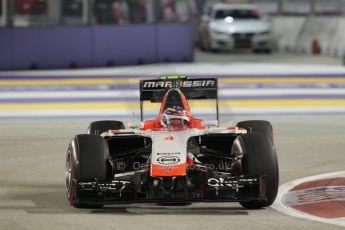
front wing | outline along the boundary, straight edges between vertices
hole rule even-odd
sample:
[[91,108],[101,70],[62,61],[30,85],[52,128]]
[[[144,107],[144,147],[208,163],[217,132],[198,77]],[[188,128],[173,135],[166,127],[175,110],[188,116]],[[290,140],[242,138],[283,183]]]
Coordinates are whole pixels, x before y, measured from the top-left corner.
[[235,177],[216,173],[208,174],[204,175],[199,181],[191,180],[186,176],[174,177],[151,177],[144,173],[139,172],[129,176],[116,177],[116,180],[98,181],[94,180],[84,181],[74,181],[78,199],[78,201],[87,204],[110,204],[133,203],[171,203],[210,202],[233,202],[257,200],[266,201],[266,185],[264,176],[239,176]]

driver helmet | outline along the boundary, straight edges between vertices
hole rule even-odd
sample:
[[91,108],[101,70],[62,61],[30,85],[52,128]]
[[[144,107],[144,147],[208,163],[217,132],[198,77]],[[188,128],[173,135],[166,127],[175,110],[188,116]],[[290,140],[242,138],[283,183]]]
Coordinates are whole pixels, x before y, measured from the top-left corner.
[[189,126],[189,122],[190,120],[186,113],[186,111],[180,106],[173,106],[172,108],[168,108],[163,112],[161,120],[161,125],[166,128],[183,128]]

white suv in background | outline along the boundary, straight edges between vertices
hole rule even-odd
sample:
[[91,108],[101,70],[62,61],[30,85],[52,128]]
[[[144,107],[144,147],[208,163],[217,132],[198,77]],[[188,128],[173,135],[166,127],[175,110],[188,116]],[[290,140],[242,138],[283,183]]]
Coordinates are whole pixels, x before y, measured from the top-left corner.
[[200,48],[206,50],[220,50],[239,49],[244,48],[251,49],[255,52],[271,52],[273,44],[271,30],[269,22],[261,17],[258,12],[256,6],[248,4],[234,4],[216,3],[209,7],[206,14],[202,16],[201,22],[199,30]]

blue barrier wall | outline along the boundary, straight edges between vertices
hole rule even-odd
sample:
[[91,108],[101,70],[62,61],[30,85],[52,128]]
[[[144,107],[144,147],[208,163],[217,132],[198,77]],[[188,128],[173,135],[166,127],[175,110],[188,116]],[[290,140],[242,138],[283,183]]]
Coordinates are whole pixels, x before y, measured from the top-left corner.
[[193,60],[193,28],[185,26],[181,26],[177,24],[169,24],[165,25],[158,25],[157,27],[158,39],[158,62],[182,62],[189,61]]
[[37,28],[21,29],[15,28],[13,31],[13,69],[29,69],[31,65],[35,65],[39,68],[65,68],[74,63],[80,67],[84,67],[92,65],[92,34],[90,29],[86,28]]
[[117,65],[121,65],[151,63],[157,62],[157,51],[156,44],[159,39],[156,35],[156,31],[157,27],[153,25],[132,25],[134,26],[104,27],[97,27],[93,29],[94,53],[94,64],[97,66],[103,66],[108,64]]
[[11,69],[12,67],[12,30],[10,29],[1,29],[0,32],[0,69]]
[[159,25],[137,25],[115,26],[73,27],[8,28],[0,28],[0,70],[37,68],[42,69],[78,67],[90,67],[111,66],[154,63],[158,62],[175,61],[193,61],[193,41],[192,26],[188,24],[163,24]]

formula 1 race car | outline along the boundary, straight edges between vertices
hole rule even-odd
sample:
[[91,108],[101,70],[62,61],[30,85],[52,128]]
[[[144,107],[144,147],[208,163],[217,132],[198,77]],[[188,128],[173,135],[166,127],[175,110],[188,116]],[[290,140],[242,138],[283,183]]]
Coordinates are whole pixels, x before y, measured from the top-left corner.
[[[189,79],[185,77],[173,76],[169,76],[154,80],[140,80],[140,98],[141,122],[131,122],[126,128],[123,122],[117,121],[95,121],[90,124],[88,133],[75,136],[68,147],[66,163],[66,178],[65,187],[69,203],[75,207],[97,208],[109,204],[135,203],[152,202],[165,205],[178,204],[183,205],[195,202],[238,202],[245,208],[254,209],[270,206],[276,198],[279,181],[277,155],[273,140],[273,132],[271,124],[267,121],[256,120],[239,122],[235,127],[219,127],[218,96],[218,83],[216,78],[209,78]],[[203,120],[193,117],[187,100],[215,100],[217,109],[217,120]],[[150,101],[154,103],[161,103],[159,114],[155,119],[143,121],[143,111],[144,101]]]

